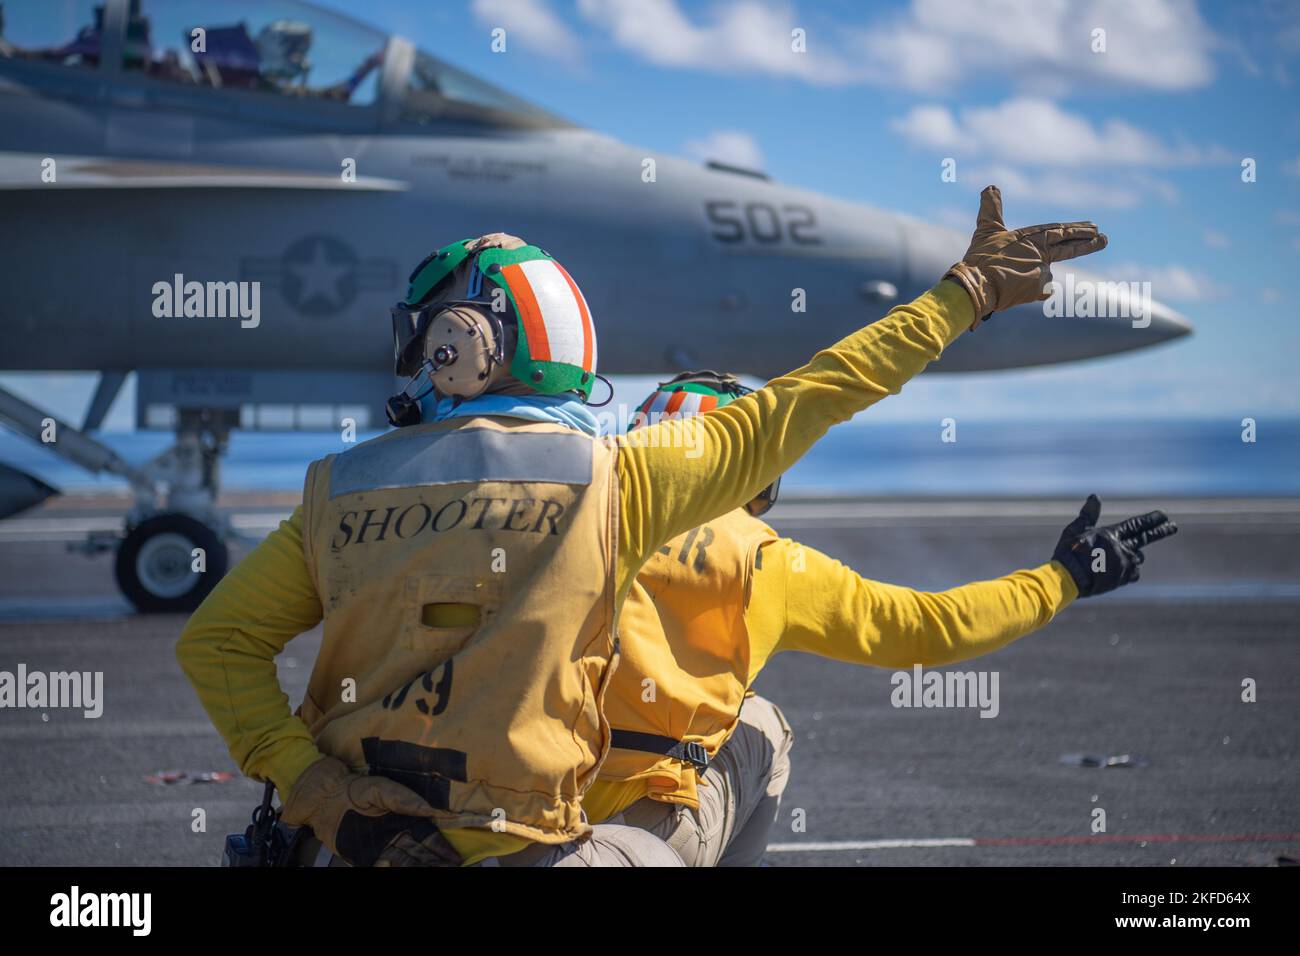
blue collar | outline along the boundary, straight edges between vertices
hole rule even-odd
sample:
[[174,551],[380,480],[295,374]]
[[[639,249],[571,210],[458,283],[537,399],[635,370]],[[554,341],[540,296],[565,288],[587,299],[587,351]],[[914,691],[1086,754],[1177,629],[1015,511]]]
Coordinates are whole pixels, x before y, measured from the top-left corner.
[[455,403],[450,399],[440,398],[432,392],[420,401],[423,422],[427,423],[457,418],[481,416],[501,416],[562,425],[593,437],[599,435],[599,421],[589,407],[572,396],[534,395],[520,396],[489,394]]

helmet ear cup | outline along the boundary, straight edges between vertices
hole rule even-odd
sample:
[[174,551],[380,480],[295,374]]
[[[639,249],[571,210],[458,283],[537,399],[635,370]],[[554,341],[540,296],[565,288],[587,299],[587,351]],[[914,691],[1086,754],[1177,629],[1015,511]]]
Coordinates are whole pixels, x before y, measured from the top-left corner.
[[429,376],[439,395],[464,399],[476,397],[487,391],[507,373],[504,358],[505,335],[501,322],[484,309],[469,304],[457,304],[438,313],[431,322],[424,341],[424,356],[436,370]]

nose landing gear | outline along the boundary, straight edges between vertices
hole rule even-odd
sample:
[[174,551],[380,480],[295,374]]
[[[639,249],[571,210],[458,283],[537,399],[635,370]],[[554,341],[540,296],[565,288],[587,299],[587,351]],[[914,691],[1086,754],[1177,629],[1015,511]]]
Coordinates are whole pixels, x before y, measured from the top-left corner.
[[[139,468],[144,480],[132,481],[138,501],[127,517],[125,536],[116,544],[115,577],[125,596],[142,612],[178,612],[195,610],[228,569],[228,522],[215,509],[220,460],[226,449],[233,413],[215,409],[180,409],[175,444]],[[164,504],[158,504],[160,490],[165,494]]]
[[[238,409],[177,408],[176,443],[149,461],[137,466],[125,462],[109,447],[84,432],[56,420],[35,405],[0,386],[0,421],[65,459],[95,474],[106,472],[125,478],[135,499],[126,518],[124,532],[93,530],[84,542],[70,545],[70,549],[90,554],[116,549],[115,575],[124,595],[141,611],[191,611],[199,605],[228,569],[229,521],[216,510],[220,460],[226,449],[229,432],[238,422]],[[0,470],[0,518],[36,503],[55,491],[38,480],[8,468]],[[105,410],[113,398],[110,392],[101,404]],[[102,416],[91,416],[97,425]],[[112,388],[120,387],[122,375]]]
[[197,607],[226,572],[228,565],[228,548],[211,527],[186,514],[171,512],[150,517],[131,528],[118,546],[115,563],[115,577],[124,595],[142,612],[189,612]]

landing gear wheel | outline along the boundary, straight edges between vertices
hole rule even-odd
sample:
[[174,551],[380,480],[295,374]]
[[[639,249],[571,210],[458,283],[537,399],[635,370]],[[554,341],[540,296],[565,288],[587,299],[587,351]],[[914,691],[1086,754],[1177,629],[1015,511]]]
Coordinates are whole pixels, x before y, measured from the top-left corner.
[[[115,565],[116,579],[123,593],[142,612],[178,612],[195,610],[228,569],[228,552],[226,546],[213,530],[201,522],[184,514],[169,513],[155,516],[142,522],[129,532],[118,548]],[[205,567],[201,572],[193,570],[196,549],[202,549]]]

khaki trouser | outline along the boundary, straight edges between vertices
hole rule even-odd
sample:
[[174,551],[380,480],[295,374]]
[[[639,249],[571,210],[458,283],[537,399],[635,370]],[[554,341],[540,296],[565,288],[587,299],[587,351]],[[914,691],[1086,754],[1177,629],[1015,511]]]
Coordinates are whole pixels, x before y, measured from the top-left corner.
[[[594,826],[588,836],[562,845],[534,844],[518,853],[485,859],[473,866],[528,867],[682,867],[682,858],[661,839],[642,829],[607,823]],[[349,866],[343,859],[334,856],[314,836],[306,835],[295,854],[298,866]]]
[[[736,729],[712,760],[699,789],[699,809],[644,798],[604,823],[596,825],[586,838],[556,846],[537,844],[515,854],[483,860],[474,865],[519,867],[756,866],[761,862],[790,772],[789,754],[794,736],[780,708],[766,699],[755,695],[744,702]],[[341,865],[325,851],[316,858],[316,865]]]
[[609,821],[638,827],[660,838],[680,856],[686,866],[757,866],[762,859],[771,827],[776,819],[790,770],[789,753],[793,740],[791,729],[778,706],[757,695],[744,701],[736,730],[713,758],[698,789],[699,809],[642,798]]
[[529,867],[680,867],[684,865],[681,857],[660,838],[643,829],[611,823],[594,825],[588,837],[557,846],[535,845],[517,853],[481,861],[476,866]]

